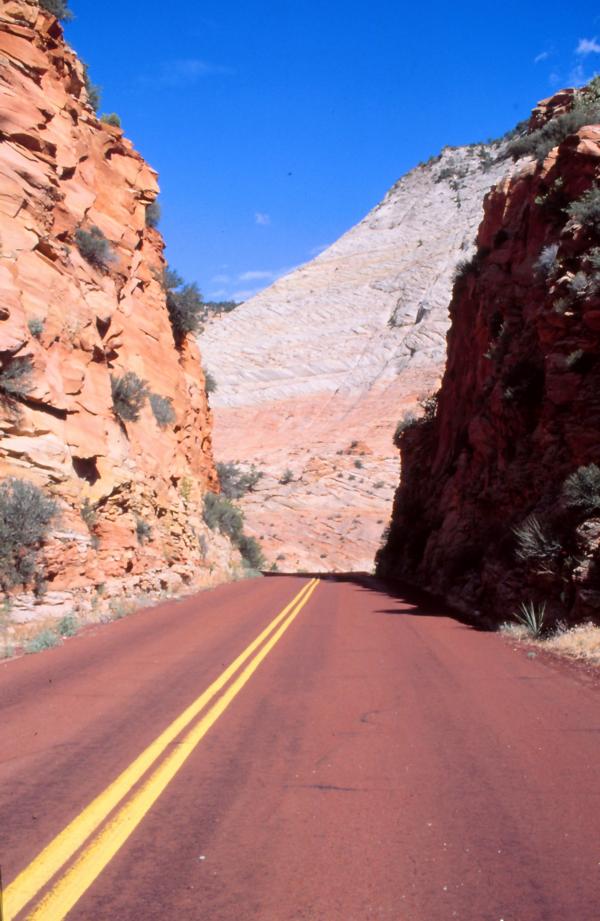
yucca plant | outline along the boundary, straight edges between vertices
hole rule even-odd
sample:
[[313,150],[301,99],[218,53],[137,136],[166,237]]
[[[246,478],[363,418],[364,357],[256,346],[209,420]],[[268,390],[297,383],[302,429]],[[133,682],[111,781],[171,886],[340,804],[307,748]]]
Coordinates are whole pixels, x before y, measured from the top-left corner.
[[546,602],[537,605],[532,601],[527,602],[522,602],[518,610],[514,612],[514,616],[528,631],[531,636],[536,638],[542,635],[545,620]]

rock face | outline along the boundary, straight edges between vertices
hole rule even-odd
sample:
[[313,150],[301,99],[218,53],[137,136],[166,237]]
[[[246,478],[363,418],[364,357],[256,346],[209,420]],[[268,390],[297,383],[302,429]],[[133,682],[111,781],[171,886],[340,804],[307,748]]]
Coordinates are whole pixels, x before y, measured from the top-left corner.
[[[323,253],[208,327],[201,340],[204,357],[219,386],[212,403],[215,411],[215,449],[218,460],[253,462],[267,474],[243,502],[248,526],[261,540],[270,561],[278,560],[279,569],[370,569],[386,521],[397,472],[397,452],[391,441],[399,414],[437,386],[444,362],[449,299],[456,262],[471,255],[485,193],[507,170],[507,162],[495,162],[499,147],[476,146],[447,150],[402,178],[373,211]],[[365,456],[356,455],[353,441],[366,445]],[[294,478],[289,484],[279,482],[288,467]]]
[[[531,160],[511,179],[507,179],[488,195],[475,258],[456,282],[452,303],[447,365],[437,404],[421,422],[407,426],[401,437],[402,472],[389,539],[379,558],[379,573],[409,579],[442,594],[459,607],[505,621],[521,603],[547,604],[547,617],[573,620],[600,615],[600,469],[594,466],[600,462],[600,191],[600,125],[589,125],[568,137],[539,164]],[[535,109],[531,129],[561,112],[573,95],[564,93]]]
[[[208,487],[218,489],[211,448],[211,421],[198,350],[192,341],[176,349],[160,278],[164,266],[162,237],[146,224],[146,208],[158,194],[157,177],[118,128],[100,122],[88,104],[83,66],[64,42],[60,24],[31,1],[3,2],[0,17],[0,291],[0,476],[29,479],[59,500],[60,518],[42,555],[47,591],[32,611],[30,594],[14,602],[25,618],[72,604],[73,592],[85,603],[124,593],[175,589],[208,580],[210,571],[223,572],[231,563],[228,544],[206,532],[201,513],[201,498]],[[148,390],[171,401],[174,421],[160,427],[147,400],[138,421],[119,420],[113,408],[111,381],[132,371],[147,383]],[[77,231],[99,235],[95,227],[106,237],[105,258],[85,259],[77,243]],[[25,371],[16,389],[6,383],[19,365]]]

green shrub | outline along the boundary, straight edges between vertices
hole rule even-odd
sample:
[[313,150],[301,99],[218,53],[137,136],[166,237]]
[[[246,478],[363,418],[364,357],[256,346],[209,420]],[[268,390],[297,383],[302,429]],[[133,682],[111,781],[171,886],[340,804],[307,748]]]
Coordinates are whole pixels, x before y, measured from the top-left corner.
[[118,128],[122,128],[120,116],[116,113],[106,113],[101,116],[100,121],[105,124]]
[[58,632],[61,637],[73,637],[78,631],[78,621],[72,613],[64,616],[59,622],[57,626]]
[[134,372],[127,372],[122,377],[111,376],[111,383],[113,406],[115,414],[124,421],[136,422],[148,396],[148,392],[146,382],[138,377]]
[[0,393],[4,398],[13,399],[21,399],[26,398],[32,388],[33,363],[31,357],[18,357],[10,359],[8,363],[0,371]]
[[35,574],[37,553],[48,532],[50,524],[57,514],[58,510],[56,503],[31,482],[14,478],[9,478],[0,483],[0,584],[5,591],[18,584],[28,584]]
[[579,510],[590,516],[600,513],[600,467],[593,463],[587,466],[582,466],[565,480],[562,490],[563,499],[567,507]]
[[279,480],[280,484],[286,485],[293,481],[294,477],[292,469],[287,468],[283,473]]
[[37,318],[33,318],[28,321],[28,328],[30,333],[34,338],[38,338],[42,335],[44,328],[44,320]]
[[257,570],[261,570],[265,568],[266,562],[260,545],[255,538],[243,534],[238,541],[237,545],[242,557],[245,566],[251,569]]
[[80,253],[85,260],[96,268],[105,269],[110,262],[114,260],[114,256],[109,243],[102,231],[96,226],[92,226],[89,232],[80,228],[75,233],[75,242]]
[[243,535],[243,516],[240,510],[233,505],[230,500],[221,495],[209,492],[204,497],[203,519],[211,530],[218,530],[230,539],[237,546]]
[[414,412],[410,411],[404,412],[404,414],[402,419],[397,423],[393,437],[393,442],[396,447],[399,447],[402,434],[408,429],[416,424],[418,420]]
[[96,526],[98,519],[97,507],[91,503],[87,497],[83,503],[80,512],[81,516],[91,534]]
[[146,208],[145,219],[146,225],[151,228],[157,228],[161,217],[161,206],[157,199],[148,204]]
[[69,10],[67,0],[39,0],[40,7],[56,17],[58,19],[64,21],[68,21],[72,20],[73,16],[72,12]]
[[166,269],[163,274],[162,284],[166,294],[167,307],[176,345],[180,347],[188,334],[198,332],[201,328],[205,313],[205,309],[200,292],[196,283],[184,284],[183,280],[174,270]]
[[532,637],[538,637],[542,634],[545,620],[546,604],[536,605],[533,601],[521,603],[519,610],[514,612],[514,616],[527,630]]
[[359,459],[355,459],[354,464],[355,467],[359,469],[364,467],[363,461]]
[[597,231],[600,230],[600,186],[594,183],[580,198],[572,202],[567,206],[566,210],[571,220],[585,227],[590,227]]
[[233,463],[216,463],[217,471],[219,478],[222,494],[229,499],[238,499],[247,493],[252,491],[263,475],[253,464],[249,472],[242,471],[239,466]]
[[523,156],[533,156],[539,161],[544,160],[550,150],[561,143],[569,136],[585,125],[594,124],[600,120],[600,105],[595,101],[591,100],[587,101],[581,100],[575,104],[571,111],[559,115],[546,122],[542,127],[512,141],[508,146],[507,153],[515,160]]
[[207,394],[211,394],[215,392],[218,388],[216,380],[210,371],[204,369],[205,383],[205,389]]
[[165,397],[151,392],[148,396],[152,410],[159,427],[163,429],[173,424],[176,420],[176,416],[171,398]]
[[537,260],[534,265],[534,268],[538,274],[546,278],[554,274],[558,265],[557,260],[557,255],[559,248],[557,242],[546,246],[542,249]]
[[46,629],[40,632],[26,643],[24,650],[25,654],[34,654],[54,647],[60,644],[60,636],[52,630]]
[[84,70],[84,84],[88,99],[88,104],[96,114],[100,106],[101,98],[101,88],[97,85],[91,82],[88,65],[82,62]]
[[152,528],[145,520],[138,516],[136,516],[136,536],[139,544],[142,545],[152,537]]
[[561,552],[561,545],[551,536],[545,530],[538,518],[532,514],[526,518],[520,526],[512,528],[517,542],[516,557],[523,562],[553,563]]

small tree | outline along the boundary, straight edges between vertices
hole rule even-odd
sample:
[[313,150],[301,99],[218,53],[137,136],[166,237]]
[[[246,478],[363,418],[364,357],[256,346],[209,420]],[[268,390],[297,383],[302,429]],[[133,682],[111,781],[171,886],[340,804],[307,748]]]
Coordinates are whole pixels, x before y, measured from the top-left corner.
[[594,183],[580,198],[570,203],[567,207],[567,212],[570,218],[577,223],[583,226],[588,226],[596,230],[600,230],[600,186]]
[[242,512],[223,496],[208,492],[204,498],[204,509],[203,513],[204,521],[211,530],[218,530],[229,538],[235,545],[239,544],[243,534],[243,517]]
[[100,121],[103,123],[121,129],[121,119],[117,113],[106,113],[101,116]]
[[9,478],[0,483],[0,584],[5,591],[16,585],[29,583],[35,574],[36,559],[38,551],[47,534],[51,522],[58,513],[57,504],[31,482],[15,478]]
[[73,13],[69,10],[67,0],[39,0],[40,7],[56,17],[58,19],[62,21],[69,21],[73,19]]
[[124,421],[136,422],[148,396],[147,384],[133,372],[128,372],[121,376],[111,376],[111,385],[114,413]]
[[85,260],[96,268],[102,269],[106,269],[109,262],[113,261],[114,257],[109,243],[102,231],[96,226],[92,226],[88,232],[80,228],[75,233],[75,241],[80,253]]
[[146,208],[145,219],[146,225],[151,228],[157,228],[161,217],[161,206],[157,199],[149,203]]
[[205,314],[205,309],[200,292],[196,283],[184,284],[182,278],[174,271],[167,268],[163,274],[163,286],[166,292],[167,307],[175,341],[178,348],[182,345],[187,335],[200,331]]
[[250,568],[256,570],[260,570],[264,568],[266,563],[260,544],[253,536],[242,535],[238,543],[238,547],[245,565]]
[[261,471],[257,471],[253,464],[249,472],[242,471],[236,464],[230,463],[217,463],[217,471],[219,478],[222,493],[226,498],[233,499],[238,499],[247,493],[252,491],[263,475]]

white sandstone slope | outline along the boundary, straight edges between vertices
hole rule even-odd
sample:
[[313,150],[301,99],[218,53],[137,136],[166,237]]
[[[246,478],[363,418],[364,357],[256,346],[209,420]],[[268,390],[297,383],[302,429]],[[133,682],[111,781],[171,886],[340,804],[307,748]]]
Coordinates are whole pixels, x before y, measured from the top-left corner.
[[[211,401],[215,412],[215,448],[217,460],[253,462],[267,473],[256,491],[242,500],[249,530],[261,538],[270,562],[279,557],[279,569],[370,569],[383,525],[389,516],[392,491],[397,478],[397,454],[391,438],[401,412],[434,388],[443,368],[450,295],[456,263],[471,256],[485,193],[507,172],[507,161],[495,161],[499,148],[479,146],[444,150],[440,157],[404,176],[366,217],[314,260],[300,267],[224,317],[211,322],[201,338],[204,361],[219,385]],[[294,473],[294,481],[285,485],[278,482],[287,467]],[[351,441],[361,442],[362,458],[350,447]]]

